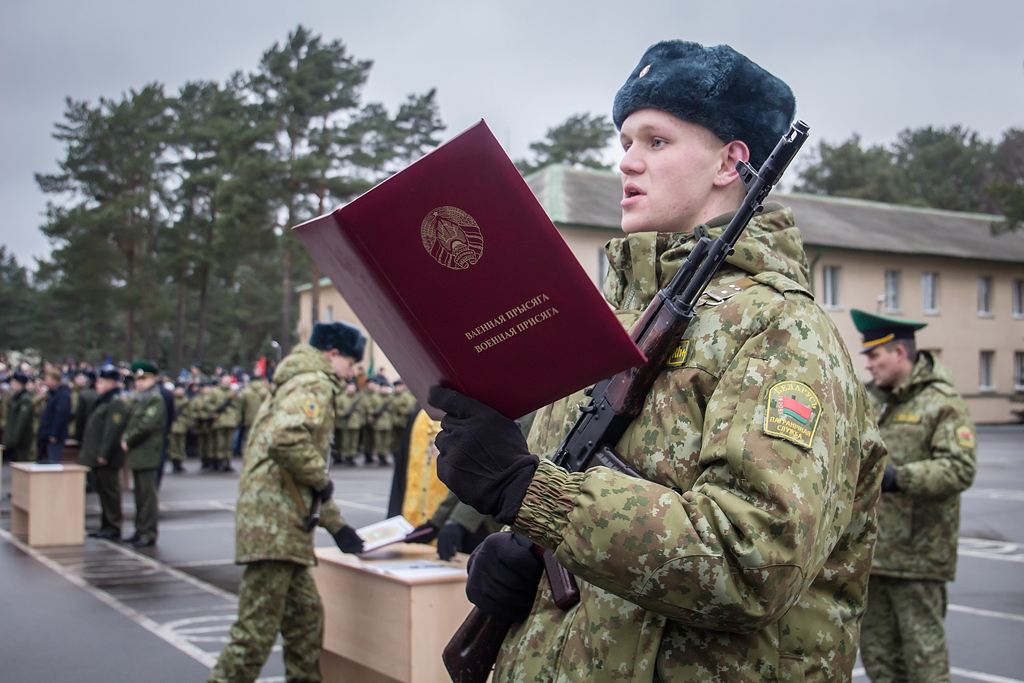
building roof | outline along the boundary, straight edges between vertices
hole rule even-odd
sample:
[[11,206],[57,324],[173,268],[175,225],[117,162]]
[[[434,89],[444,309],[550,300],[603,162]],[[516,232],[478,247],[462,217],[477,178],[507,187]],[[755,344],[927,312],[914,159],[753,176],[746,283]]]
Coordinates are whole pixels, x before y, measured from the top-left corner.
[[[792,208],[807,246],[874,252],[925,255],[1002,262],[1024,262],[1024,234],[1007,233],[996,236],[991,233],[991,223],[1002,220],[1000,216],[911,207],[878,202],[795,193],[785,194],[772,194],[773,199]],[[598,228],[619,231],[621,182],[618,172],[585,170],[562,166],[550,166],[526,177],[526,181],[555,224],[565,227]]]

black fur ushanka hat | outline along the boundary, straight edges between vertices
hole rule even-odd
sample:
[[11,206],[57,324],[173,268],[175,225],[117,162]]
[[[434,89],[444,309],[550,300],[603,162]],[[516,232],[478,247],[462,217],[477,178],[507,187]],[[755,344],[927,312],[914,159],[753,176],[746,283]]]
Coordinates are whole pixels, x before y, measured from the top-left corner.
[[788,85],[727,45],[705,47],[696,43],[676,40],[657,43],[649,48],[617,94],[613,106],[613,121],[618,129],[629,115],[643,108],[655,108],[709,129],[724,142],[741,140],[750,148],[752,166],[758,169],[787,130],[795,117],[795,98]]

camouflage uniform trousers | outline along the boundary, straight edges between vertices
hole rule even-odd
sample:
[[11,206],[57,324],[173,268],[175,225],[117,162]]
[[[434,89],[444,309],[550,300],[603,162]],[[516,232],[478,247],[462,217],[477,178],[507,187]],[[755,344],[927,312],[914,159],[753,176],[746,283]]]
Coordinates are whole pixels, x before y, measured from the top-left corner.
[[211,455],[217,459],[223,461],[230,461],[232,457],[232,440],[236,427],[229,427],[227,428],[217,428],[213,430],[214,446],[214,451]]
[[360,431],[359,429],[343,429],[339,431],[341,436],[340,441],[339,452],[342,457],[354,457],[358,454]]
[[383,456],[391,454],[391,428],[385,429],[373,429],[373,447],[371,453],[376,456]]
[[906,580],[871,575],[869,582],[867,608],[861,627],[861,657],[867,672],[873,683],[946,683],[950,682],[949,657],[944,628],[947,600],[946,582],[927,580]]
[[323,635],[323,608],[314,582],[306,566],[286,561],[259,561],[247,564],[239,589],[238,619],[230,630],[230,638],[211,673],[208,683],[233,683],[252,682],[257,678],[271,651],[278,633],[282,634],[285,678],[290,683],[318,682],[322,680],[319,664]]
[[187,433],[170,433],[168,436],[168,455],[171,460],[183,461],[185,455]]

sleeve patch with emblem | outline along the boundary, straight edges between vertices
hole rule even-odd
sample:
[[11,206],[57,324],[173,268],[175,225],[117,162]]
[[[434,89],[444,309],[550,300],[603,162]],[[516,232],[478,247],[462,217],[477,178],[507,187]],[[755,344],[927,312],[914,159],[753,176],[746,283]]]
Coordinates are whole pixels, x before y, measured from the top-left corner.
[[914,424],[919,424],[923,421],[920,415],[907,413],[896,413],[893,417],[893,423]]
[[673,352],[666,363],[666,367],[671,368],[675,368],[680,367],[684,364],[688,350],[689,344],[689,340],[683,340],[677,348]]
[[157,410],[157,406],[154,405],[147,408],[146,413],[147,416],[152,416],[156,414]]
[[770,388],[767,395],[764,430],[765,434],[787,440],[805,448],[810,448],[821,414],[821,403],[812,389],[804,383],[795,381],[784,381],[776,384]]
[[122,414],[120,413],[114,413],[111,417],[113,423],[115,424],[119,424],[122,420]]
[[975,438],[972,428],[968,425],[964,424],[956,428],[956,434],[957,442],[961,447],[974,449],[975,445]]
[[305,404],[303,409],[305,414],[312,419],[316,419],[320,414],[320,403],[314,399],[309,399]]

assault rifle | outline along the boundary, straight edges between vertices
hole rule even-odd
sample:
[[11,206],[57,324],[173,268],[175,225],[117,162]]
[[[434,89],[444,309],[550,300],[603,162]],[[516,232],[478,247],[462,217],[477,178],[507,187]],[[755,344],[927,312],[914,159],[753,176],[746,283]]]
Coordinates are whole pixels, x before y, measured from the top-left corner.
[[[642,477],[612,450],[632,422],[640,413],[649,392],[673,351],[678,347],[705,291],[753,216],[762,210],[763,201],[777,183],[807,138],[809,126],[796,120],[758,171],[747,162],[739,162],[736,167],[747,191],[742,204],[722,234],[712,240],[705,230],[698,231],[696,244],[670,283],[660,290],[631,331],[631,337],[647,358],[647,362],[598,383],[586,392],[591,399],[589,404],[580,408],[580,415],[551,460],[557,465],[575,473],[596,466],[604,466],[634,477]],[[442,659],[454,683],[483,683],[489,674],[511,623],[484,614],[475,607],[443,651]],[[521,537],[516,539],[543,560],[556,605],[567,610],[579,601],[579,592],[572,575],[555,561],[550,551],[543,550]]]

